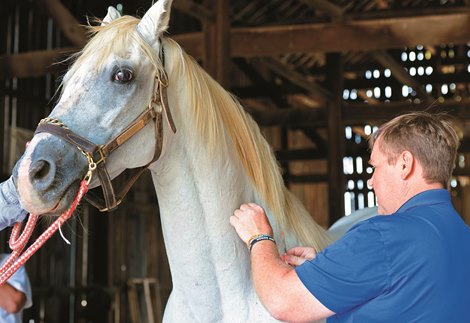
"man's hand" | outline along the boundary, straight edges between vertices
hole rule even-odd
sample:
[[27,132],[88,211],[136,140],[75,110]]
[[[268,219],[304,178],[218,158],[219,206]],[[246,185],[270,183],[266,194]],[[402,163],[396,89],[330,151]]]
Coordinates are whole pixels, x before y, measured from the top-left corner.
[[262,207],[254,203],[249,203],[247,204],[242,204],[239,209],[235,210],[233,215],[230,218],[230,223],[235,229],[241,240],[247,243],[249,239],[255,235],[260,234],[267,234],[271,236],[274,234],[268,220]]
[[306,260],[310,260],[315,258],[316,254],[316,250],[310,247],[296,247],[287,251],[285,255],[281,255],[281,259],[287,263],[288,264],[294,267],[298,266],[305,262]]

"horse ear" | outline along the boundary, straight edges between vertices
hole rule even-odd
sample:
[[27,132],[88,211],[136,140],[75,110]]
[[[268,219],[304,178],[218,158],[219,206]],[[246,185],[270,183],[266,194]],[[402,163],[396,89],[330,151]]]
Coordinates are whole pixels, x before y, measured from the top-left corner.
[[141,35],[149,44],[153,44],[157,41],[161,34],[167,30],[169,23],[172,0],[159,0],[148,10],[140,22],[137,26],[137,30]]
[[121,15],[119,11],[113,7],[111,6],[108,7],[107,15],[103,18],[102,22],[102,26],[107,24],[116,19],[121,17]]

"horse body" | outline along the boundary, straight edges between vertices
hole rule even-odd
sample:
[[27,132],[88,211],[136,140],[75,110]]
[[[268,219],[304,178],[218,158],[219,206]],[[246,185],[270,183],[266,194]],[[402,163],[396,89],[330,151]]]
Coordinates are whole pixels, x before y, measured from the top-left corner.
[[[168,123],[163,122],[163,147],[159,159],[149,165],[158,198],[164,238],[173,281],[173,289],[165,311],[164,319],[168,322],[275,322],[258,300],[251,280],[249,251],[229,224],[229,217],[241,203],[256,202],[264,207],[273,226],[275,238],[281,252],[283,243],[281,231],[285,232],[286,246],[309,245],[319,250],[330,243],[325,231],[314,222],[300,203],[284,186],[278,166],[270,149],[253,120],[245,114],[238,102],[212,79],[171,40],[162,38],[168,24],[171,1],[159,0],[140,21],[132,17],[118,18],[117,12],[110,8],[104,23],[65,76],[62,95],[51,116],[63,122],[77,134],[97,144],[104,144],[121,131],[149,106],[156,75],[163,72],[168,78],[168,104],[178,131],[174,134]],[[78,183],[87,171],[87,160],[81,152],[61,138],[50,134],[38,133],[33,139],[14,171],[22,205],[28,212],[60,214],[70,203],[78,189]],[[147,165],[154,155],[156,124],[149,124],[110,155],[105,164],[111,177],[115,177],[126,169]],[[66,161],[73,161],[72,167]]]

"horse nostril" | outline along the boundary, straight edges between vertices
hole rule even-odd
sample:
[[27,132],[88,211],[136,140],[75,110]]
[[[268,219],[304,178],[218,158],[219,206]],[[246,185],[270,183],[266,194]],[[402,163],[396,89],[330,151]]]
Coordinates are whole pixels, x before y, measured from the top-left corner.
[[38,160],[31,166],[30,171],[30,178],[32,183],[42,182],[47,180],[51,172],[51,165],[48,161],[42,160]]

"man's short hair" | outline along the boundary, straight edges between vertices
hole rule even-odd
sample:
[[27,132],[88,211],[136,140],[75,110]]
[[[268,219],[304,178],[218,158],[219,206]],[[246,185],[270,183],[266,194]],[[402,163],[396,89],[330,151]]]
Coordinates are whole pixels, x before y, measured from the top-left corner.
[[422,111],[405,114],[397,117],[382,125],[369,139],[369,143],[370,149],[378,141],[379,148],[387,157],[388,164],[395,164],[400,154],[406,150],[412,153],[422,166],[424,179],[429,183],[441,183],[444,187],[448,187],[455,164],[457,153],[460,143],[459,137],[455,129],[451,118],[447,114],[439,113],[434,114],[427,112]]

